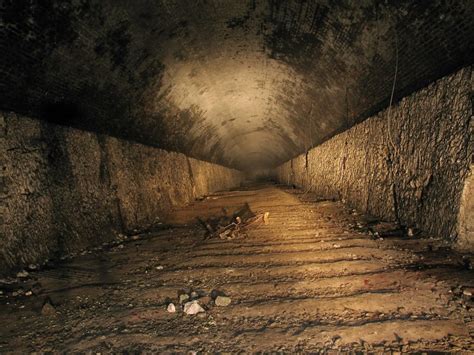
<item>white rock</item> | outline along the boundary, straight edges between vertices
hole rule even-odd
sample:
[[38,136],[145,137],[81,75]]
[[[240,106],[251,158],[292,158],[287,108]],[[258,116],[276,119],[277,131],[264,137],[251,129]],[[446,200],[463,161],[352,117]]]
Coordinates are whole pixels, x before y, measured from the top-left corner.
[[269,212],[265,212],[263,216],[263,218],[264,224],[268,224],[269,220],[269,214],[270,214]]
[[176,308],[174,304],[172,303],[170,303],[167,308],[167,311],[170,313],[174,313],[176,312]]
[[23,270],[24,271],[18,272],[16,276],[19,278],[25,278],[29,276],[29,273],[27,271]]
[[184,312],[189,315],[192,315],[200,313],[205,311],[199,304],[197,301],[190,301],[192,302],[187,302],[184,306]]

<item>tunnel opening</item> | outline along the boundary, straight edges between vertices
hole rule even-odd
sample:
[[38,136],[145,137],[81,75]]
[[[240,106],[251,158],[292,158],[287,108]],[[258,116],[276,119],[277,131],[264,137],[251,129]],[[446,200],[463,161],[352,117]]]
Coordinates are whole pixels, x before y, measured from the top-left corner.
[[174,1],[124,0],[30,1],[5,0],[0,3],[0,152],[0,320],[0,352],[325,352],[474,352],[472,255],[474,251],[473,160],[473,61],[474,5],[472,1],[338,1],[316,0]]

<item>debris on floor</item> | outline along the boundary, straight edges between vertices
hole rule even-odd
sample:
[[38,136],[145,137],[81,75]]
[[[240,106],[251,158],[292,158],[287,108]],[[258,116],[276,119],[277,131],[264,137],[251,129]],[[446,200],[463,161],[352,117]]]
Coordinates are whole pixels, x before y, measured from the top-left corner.
[[462,261],[461,261],[463,268],[465,268],[467,270],[472,270],[473,268],[473,263],[471,257],[470,257],[466,255],[462,257]]
[[179,303],[182,304],[188,301],[190,297],[188,294],[184,293],[179,295]]
[[57,314],[56,310],[52,304],[48,301],[46,301],[43,306],[41,310],[41,314],[44,316],[53,316]]
[[176,308],[174,304],[173,303],[169,303],[167,307],[167,311],[170,313],[174,313],[176,312]]
[[[201,289],[199,290],[189,290],[191,289],[184,290],[182,289],[178,291],[178,298],[177,296],[178,303],[182,305],[181,308],[186,314],[193,314],[209,310],[215,306],[222,307],[228,307],[231,303],[231,298],[222,291],[214,289],[209,293]],[[173,300],[169,298],[167,301],[167,311],[170,313],[174,313],[178,310],[173,302]],[[198,310],[202,307],[202,311]]]
[[237,210],[230,216],[225,208],[222,209],[223,215],[218,217],[209,218],[207,221],[200,218],[197,218],[200,223],[206,230],[208,239],[213,238],[227,239],[228,240],[246,236],[246,229],[251,226],[259,223],[268,224],[269,222],[269,212],[259,214],[255,214],[250,208],[249,204],[245,202],[245,205]]
[[231,304],[231,298],[224,296],[217,296],[215,300],[215,302],[216,306],[225,307]]
[[371,223],[366,227],[361,225],[358,229],[365,230],[371,235],[373,239],[380,239],[392,237],[400,237],[405,236],[406,232],[403,227],[393,222],[375,221]]
[[25,270],[18,272],[17,275],[18,278],[27,278],[29,275],[30,274],[26,271]]
[[198,301],[195,300],[190,302],[185,303],[184,308],[184,312],[189,315],[192,315],[200,313],[206,311],[199,305]]
[[[335,201],[317,202],[313,195],[290,194],[281,188],[270,187],[251,194],[247,191],[224,195],[218,200],[207,199],[198,205],[182,207],[173,221],[179,228],[167,229],[133,242],[128,237],[120,251],[105,247],[100,253],[83,256],[34,271],[25,266],[29,278],[0,278],[0,353],[184,353],[255,352],[308,353],[473,353],[472,329],[474,314],[473,256],[456,253],[438,239],[407,237],[407,229],[370,219],[363,215],[353,216],[352,211]],[[226,206],[231,224],[235,206],[244,206],[245,201],[257,212],[271,211],[271,222],[265,226],[264,213],[257,227],[246,229],[247,237],[236,243],[224,243],[218,239],[203,241],[196,229],[195,218],[206,210],[207,215],[222,215],[221,208]],[[388,237],[380,241],[369,234],[369,227]],[[312,202],[300,202],[301,196]],[[363,229],[356,229],[358,221]]]

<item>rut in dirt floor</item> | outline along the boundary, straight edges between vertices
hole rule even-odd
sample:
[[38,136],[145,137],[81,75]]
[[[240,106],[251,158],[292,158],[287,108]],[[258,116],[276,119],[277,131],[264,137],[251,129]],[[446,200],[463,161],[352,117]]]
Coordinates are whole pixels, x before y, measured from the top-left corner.
[[[128,350],[173,351],[237,351],[303,350],[310,351],[334,349],[413,351],[430,350],[474,350],[470,289],[473,285],[473,275],[460,256],[449,251],[441,241],[396,233],[383,239],[367,232],[367,220],[339,202],[315,200],[312,195],[273,186],[216,194],[177,211],[169,218],[174,228],[146,234],[126,243],[79,257],[48,270],[30,273],[29,285],[37,279],[42,289],[30,297],[2,297],[0,315],[2,324],[0,352],[61,350],[102,352]],[[197,217],[208,218],[219,214],[223,207],[232,212],[246,202],[256,214],[269,213],[268,224],[261,224],[247,230],[246,237],[230,240],[204,239],[202,230],[195,222]],[[184,314],[178,303],[178,292],[197,292],[197,299],[207,311],[193,316]],[[212,290],[217,290],[232,298],[228,307],[216,307],[209,296]],[[54,306],[51,312],[40,314],[45,299]],[[170,301],[176,305],[177,313],[168,313],[166,307]]]

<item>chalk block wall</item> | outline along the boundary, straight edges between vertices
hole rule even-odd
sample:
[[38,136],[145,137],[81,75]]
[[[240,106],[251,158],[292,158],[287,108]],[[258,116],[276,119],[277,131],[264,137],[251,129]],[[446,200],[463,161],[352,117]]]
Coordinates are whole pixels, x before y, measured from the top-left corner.
[[107,136],[52,124],[11,113],[0,113],[0,236],[0,274],[31,263],[39,263],[49,258],[59,256],[113,239],[117,234],[148,227],[164,217],[175,206],[181,205],[214,191],[228,189],[239,185],[243,176],[240,172],[179,154]]
[[[391,108],[385,110],[303,154],[277,167],[278,180],[283,183],[296,185],[315,192],[325,198],[344,199],[358,209],[386,220],[399,220],[402,224],[419,228],[429,233],[454,240],[458,236],[461,197],[472,158],[472,82],[472,67],[466,67],[433,83],[427,87],[403,99]],[[472,248],[473,243],[467,243],[461,234],[459,241],[468,248]]]

